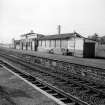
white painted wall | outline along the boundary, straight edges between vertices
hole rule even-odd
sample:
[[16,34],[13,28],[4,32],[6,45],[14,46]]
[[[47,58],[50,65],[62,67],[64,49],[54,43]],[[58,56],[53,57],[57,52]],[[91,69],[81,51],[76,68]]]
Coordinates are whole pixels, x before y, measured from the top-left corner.
[[40,48],[41,45],[41,40],[38,42]]
[[63,39],[65,40],[61,40],[61,48],[63,48],[67,49],[68,47],[68,39]]
[[[52,49],[54,45],[54,44],[52,43],[52,46],[50,47],[50,40],[46,40],[46,41],[45,40],[42,40],[42,42],[41,41],[39,41],[38,51],[41,51],[41,52],[49,52],[50,49]],[[43,44],[41,45],[41,43]],[[53,41],[52,42],[53,42]]]
[[51,49],[55,48],[55,40],[51,40]]
[[[77,38],[73,39],[75,38],[69,38],[71,39],[67,39],[61,40],[61,47],[60,49],[60,40],[56,40],[56,48],[55,45],[55,40],[51,40],[51,46],[50,44],[50,40],[46,40],[46,43],[43,39],[42,43],[42,47],[41,45],[41,41],[39,41],[38,51],[47,52],[49,52],[50,49],[54,49],[54,52],[57,54],[62,54],[61,50],[61,48],[63,48],[66,49],[64,50],[69,49],[69,51],[74,52],[74,43],[75,45],[75,55],[77,56],[81,56],[82,58],[83,52],[83,42],[84,44],[83,38]],[[75,44],[74,42],[75,40]]]
[[31,46],[29,46],[28,45],[27,50],[31,50]]
[[77,38],[73,39],[75,38],[70,38],[68,41],[68,48],[72,50],[73,50],[75,46],[75,49],[78,49],[83,50],[83,42],[84,44],[83,38]]
[[26,46],[23,46],[23,50],[26,50]]
[[20,49],[20,45],[16,45],[16,49]]
[[74,50],[74,38],[70,38],[68,41],[68,47],[69,51],[73,52]]
[[60,40],[56,40],[56,48],[60,48]]
[[95,52],[95,56],[98,57],[104,57],[105,59],[105,44],[101,45],[96,44]]
[[32,41],[32,49],[34,52],[35,48],[35,43],[36,42]]
[[75,56],[83,57],[83,49],[84,39],[82,38],[70,38],[68,41],[68,47],[69,51],[74,53]]
[[83,57],[83,51],[84,39],[82,38],[76,38],[75,48],[75,52],[74,55],[79,57]]
[[42,47],[45,47],[45,40],[42,40]]
[[75,49],[79,50],[83,50],[84,39],[82,38],[76,38]]

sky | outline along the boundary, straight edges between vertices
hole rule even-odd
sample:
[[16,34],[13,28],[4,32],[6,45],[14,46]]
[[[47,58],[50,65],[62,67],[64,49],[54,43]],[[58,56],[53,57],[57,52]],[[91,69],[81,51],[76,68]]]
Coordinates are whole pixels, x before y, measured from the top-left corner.
[[94,34],[95,33],[99,34],[99,36],[101,36],[105,35],[105,0],[0,0],[0,43],[9,43],[11,42],[13,38],[18,39],[19,39],[22,34],[30,32],[30,30],[32,30],[36,33],[44,34],[46,35],[57,34],[57,25],[61,24],[61,33],[71,33],[74,31],[78,32],[79,33],[83,36],[86,37]]

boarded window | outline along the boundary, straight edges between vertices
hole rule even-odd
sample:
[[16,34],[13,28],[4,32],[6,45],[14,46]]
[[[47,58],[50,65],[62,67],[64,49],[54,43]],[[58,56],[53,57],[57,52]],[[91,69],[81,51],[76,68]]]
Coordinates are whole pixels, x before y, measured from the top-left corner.
[[51,47],[51,40],[49,40],[49,47]]
[[51,40],[51,47],[55,47],[55,40]]
[[45,47],[45,41],[43,39],[42,44],[42,46]]
[[42,46],[42,44],[40,40],[39,42],[39,46]]
[[46,46],[46,39],[45,41],[45,48]]
[[50,41],[51,40],[46,40],[46,47],[49,47]]
[[66,40],[62,40],[61,43],[61,47],[64,48],[68,48],[68,40],[64,39]]
[[56,40],[56,47],[60,47],[60,40]]

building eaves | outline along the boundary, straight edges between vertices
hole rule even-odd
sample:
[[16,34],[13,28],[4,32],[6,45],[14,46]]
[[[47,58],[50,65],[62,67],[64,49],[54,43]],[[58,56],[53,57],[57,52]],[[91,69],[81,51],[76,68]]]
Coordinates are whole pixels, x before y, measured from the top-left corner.
[[76,34],[76,37],[79,37],[84,38],[78,34],[77,33],[74,34],[75,33],[65,33],[64,34],[60,34],[60,35],[57,34],[53,35],[49,35],[41,37],[39,40],[48,40],[61,39],[66,39],[70,38],[75,37],[75,34]]

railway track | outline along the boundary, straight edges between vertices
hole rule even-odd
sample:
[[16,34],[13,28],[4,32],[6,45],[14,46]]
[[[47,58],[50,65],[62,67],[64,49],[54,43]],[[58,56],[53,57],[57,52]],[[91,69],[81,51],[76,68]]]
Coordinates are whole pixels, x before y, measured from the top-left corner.
[[50,85],[44,81],[43,81],[40,79],[36,77],[36,78],[30,74],[26,72],[20,72],[18,69],[4,61],[0,61],[3,66],[11,70],[19,75],[27,80],[41,89],[45,91],[55,97],[62,101],[64,103],[68,105],[90,105],[72,96],[67,94],[63,91],[59,89],[58,89],[55,87]]
[[[64,92],[63,95],[66,94],[68,97],[65,99],[67,99],[66,102],[69,102],[67,101],[70,97],[70,101],[75,102],[72,104],[77,105],[105,105],[105,95],[104,91],[105,87],[100,85],[97,85],[93,83],[91,83],[88,81],[84,81],[75,77],[69,76],[69,78],[66,74],[64,77],[64,74],[60,75],[62,74],[57,74],[57,72],[48,72],[47,69],[45,73],[45,70],[40,70],[37,66],[37,70],[35,69],[36,67],[33,67],[33,65],[27,63],[20,60],[21,61],[17,61],[20,59],[16,58],[11,57],[13,56],[10,57],[4,56],[13,62],[19,63],[24,66],[28,65],[27,66],[26,68],[28,67],[29,69],[26,70],[28,72],[28,76],[30,76],[27,78],[32,78],[28,80],[32,80],[35,76],[39,78],[40,78],[45,82],[43,83],[47,83],[47,86],[50,82],[50,86],[56,87],[56,91],[58,89],[63,90],[62,92]],[[61,96],[62,96],[62,94],[59,94],[58,97]],[[19,73],[22,75],[24,75],[24,73]],[[72,96],[75,99],[71,99]],[[60,98],[64,100],[65,98]],[[25,71],[23,72],[27,73]],[[43,69],[45,68],[40,68]],[[22,76],[25,77],[27,76]],[[42,84],[41,86],[43,87]],[[31,70],[29,70],[30,68]],[[18,72],[20,72],[19,70]],[[35,80],[34,78],[33,80]],[[45,89],[47,89],[46,87]],[[54,89],[53,91],[55,91]],[[61,91],[59,92],[61,93]],[[75,103],[76,102],[78,103]]]

